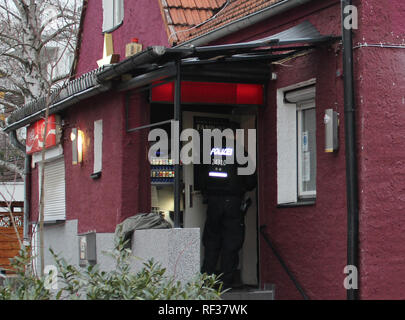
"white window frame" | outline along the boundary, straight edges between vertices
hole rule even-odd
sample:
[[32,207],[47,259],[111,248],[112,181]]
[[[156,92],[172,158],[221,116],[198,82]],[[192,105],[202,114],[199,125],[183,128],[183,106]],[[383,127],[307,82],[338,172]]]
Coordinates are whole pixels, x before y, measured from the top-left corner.
[[[52,160],[62,156],[63,154],[63,148],[61,144],[59,144],[56,146],[45,150],[45,161],[52,161]],[[36,164],[42,162],[42,152],[37,152],[32,155],[31,167],[35,169]]]
[[315,190],[311,191],[303,191],[303,161],[302,138],[303,140],[302,133],[302,115],[304,110],[315,109],[315,100],[308,100],[297,103],[297,149],[297,153],[298,183],[298,199],[312,198],[316,198],[316,185]]
[[103,18],[102,33],[109,33],[121,26],[124,20],[124,0],[102,0],[103,14]]
[[103,130],[103,120],[96,120],[98,121],[94,121],[94,157],[93,172],[94,174],[99,173],[102,171],[102,158]]
[[[290,103],[285,100],[285,94],[286,92],[310,86],[314,86],[316,82],[315,78],[282,88],[277,89],[277,204],[279,205],[296,203],[299,201],[298,180],[298,167],[297,132],[298,128],[297,123],[297,103]],[[305,99],[311,99],[311,96],[305,95]]]

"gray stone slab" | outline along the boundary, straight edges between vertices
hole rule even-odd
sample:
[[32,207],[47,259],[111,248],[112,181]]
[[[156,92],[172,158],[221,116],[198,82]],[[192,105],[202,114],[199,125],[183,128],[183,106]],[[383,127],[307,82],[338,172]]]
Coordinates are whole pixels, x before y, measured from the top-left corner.
[[[132,241],[132,249],[134,258],[132,262],[133,269],[136,273],[144,267],[143,263],[153,258],[157,262],[167,269],[166,275],[184,283],[194,278],[200,272],[200,232],[199,228],[186,228],[182,229],[155,229],[135,230]],[[45,266],[50,265],[55,265],[55,261],[49,251],[50,247],[70,264],[77,266],[79,265],[79,238],[77,230],[77,220],[74,220],[55,225],[46,225],[44,234],[45,250]],[[96,233],[96,240],[97,263],[101,270],[108,271],[116,269],[115,262],[111,256],[104,253],[114,248],[114,233]]]
[[158,229],[136,230],[132,240],[132,245],[133,255],[137,258],[134,262],[134,266],[135,270],[141,270],[143,267],[143,263],[153,258],[157,262],[161,264],[166,269],[166,275],[171,276],[183,283],[189,281],[199,273],[200,261],[200,232],[199,228],[190,228],[176,229]]
[[54,265],[55,262],[49,250],[50,247],[57,254],[64,258],[69,264],[78,265],[79,263],[79,251],[77,233],[77,220],[72,220],[59,224],[46,224],[44,227],[44,246],[45,244],[44,257],[45,265]]
[[[55,262],[49,250],[50,247],[57,254],[58,254],[70,264],[77,266],[79,266],[79,251],[78,220],[70,220],[59,224],[48,224],[44,226],[44,245],[45,243],[44,257],[45,265],[54,265]],[[114,245],[114,233],[97,233],[96,236],[97,263],[102,270],[108,271],[115,268],[114,260],[108,254],[104,253],[113,249]]]

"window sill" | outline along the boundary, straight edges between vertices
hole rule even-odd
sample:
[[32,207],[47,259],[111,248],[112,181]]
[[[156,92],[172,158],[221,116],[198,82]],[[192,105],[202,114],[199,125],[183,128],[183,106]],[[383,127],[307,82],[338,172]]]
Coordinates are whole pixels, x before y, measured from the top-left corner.
[[[44,220],[44,225],[56,225],[63,224],[67,221],[64,219],[62,220]],[[38,223],[39,225],[39,222]]]
[[100,171],[95,173],[94,173],[89,176],[94,180],[99,179],[101,176],[102,172]]
[[105,30],[102,31],[103,35],[107,33],[111,33],[119,28],[123,25],[123,21],[121,22],[117,25],[109,29]]
[[310,199],[301,199],[296,202],[292,203],[280,204],[277,205],[277,208],[289,208],[293,207],[310,206],[315,206],[316,204],[316,198],[312,198]]

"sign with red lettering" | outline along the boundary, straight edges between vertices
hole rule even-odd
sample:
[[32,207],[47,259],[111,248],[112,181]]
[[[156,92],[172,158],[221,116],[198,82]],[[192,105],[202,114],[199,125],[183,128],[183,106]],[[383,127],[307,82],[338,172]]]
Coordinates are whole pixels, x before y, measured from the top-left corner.
[[[31,125],[27,128],[26,151],[27,154],[32,154],[38,152],[42,150],[44,145],[44,139],[45,119],[42,119]],[[54,146],[58,143],[57,138],[57,123],[55,114],[48,117],[48,122],[47,127],[45,148],[49,148]]]

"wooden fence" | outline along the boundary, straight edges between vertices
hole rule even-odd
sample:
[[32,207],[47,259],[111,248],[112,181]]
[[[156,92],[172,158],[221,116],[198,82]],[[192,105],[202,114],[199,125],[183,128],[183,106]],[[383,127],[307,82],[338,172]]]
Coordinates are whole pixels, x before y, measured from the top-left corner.
[[[8,273],[12,273],[12,271],[9,259],[15,257],[18,253],[20,248],[17,236],[14,227],[12,223],[11,216],[9,212],[0,212],[0,269],[4,270]],[[23,212],[19,210],[19,212],[13,212],[14,217],[18,232],[22,241],[23,237]],[[13,211],[16,209],[13,206]]]

